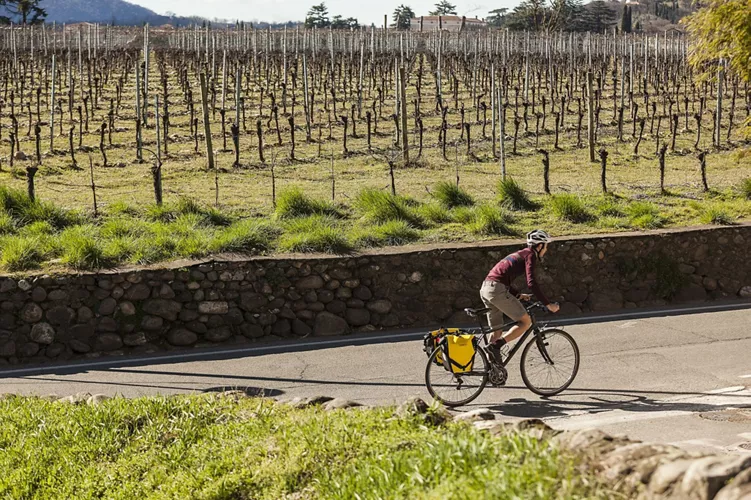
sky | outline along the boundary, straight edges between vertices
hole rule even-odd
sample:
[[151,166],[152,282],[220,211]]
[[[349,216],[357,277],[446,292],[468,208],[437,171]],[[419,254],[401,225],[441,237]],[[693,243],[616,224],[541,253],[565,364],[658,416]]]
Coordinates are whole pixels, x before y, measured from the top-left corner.
[[[371,24],[382,25],[384,14],[388,14],[391,23],[391,15],[396,7],[402,4],[410,6],[417,16],[427,15],[437,0],[384,0],[380,1],[346,0],[126,0],[148,8],[159,14],[173,13],[182,16],[195,15],[211,19],[215,18],[232,20],[281,22],[286,21],[302,21],[312,5],[325,1],[330,16],[339,15],[357,18],[360,24]],[[469,17],[485,17],[489,11],[498,8],[513,8],[521,0],[451,0],[457,7],[457,14]]]

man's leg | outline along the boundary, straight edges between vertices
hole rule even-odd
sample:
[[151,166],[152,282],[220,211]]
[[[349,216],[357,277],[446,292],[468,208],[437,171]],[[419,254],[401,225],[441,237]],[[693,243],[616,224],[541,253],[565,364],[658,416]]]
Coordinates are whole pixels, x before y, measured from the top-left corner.
[[505,343],[509,343],[515,340],[523,335],[531,326],[532,322],[531,318],[529,314],[525,314],[508,332],[502,335],[502,337]]

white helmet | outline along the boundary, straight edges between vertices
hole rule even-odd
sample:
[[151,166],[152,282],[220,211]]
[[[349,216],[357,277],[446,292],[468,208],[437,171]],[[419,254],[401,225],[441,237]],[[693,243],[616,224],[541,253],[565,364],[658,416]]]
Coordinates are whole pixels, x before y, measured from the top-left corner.
[[527,244],[529,247],[533,247],[539,244],[545,244],[549,243],[553,241],[549,234],[546,232],[540,229],[531,231],[527,235]]

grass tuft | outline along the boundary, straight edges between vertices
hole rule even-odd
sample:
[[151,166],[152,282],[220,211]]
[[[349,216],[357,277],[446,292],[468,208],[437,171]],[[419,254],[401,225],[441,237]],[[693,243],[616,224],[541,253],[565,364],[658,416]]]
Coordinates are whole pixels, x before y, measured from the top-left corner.
[[13,233],[15,230],[15,223],[12,217],[8,213],[4,212],[0,212],[0,235],[3,235]]
[[438,225],[448,223],[454,221],[450,211],[443,206],[434,202],[421,205],[416,208],[416,213],[420,218],[429,223]]
[[40,237],[31,237],[17,236],[15,237],[7,237],[0,240],[0,266],[10,272],[23,271],[38,268],[44,258],[43,250],[44,242]]
[[75,269],[83,269],[87,270],[105,268],[109,263],[105,257],[105,253],[94,235],[94,231],[92,226],[78,226],[65,230],[60,234],[56,244],[62,253],[61,258],[62,262]]
[[550,197],[550,204],[553,214],[560,219],[574,223],[582,223],[590,221],[594,218],[587,210],[583,202],[579,196],[571,194],[561,194]]
[[281,191],[277,198],[276,210],[276,214],[279,218],[286,219],[300,217],[305,217],[315,215],[323,215],[340,218],[342,214],[333,204],[325,201],[313,199],[304,193],[300,188],[293,186]]
[[514,221],[510,216],[501,209],[488,205],[480,205],[475,211],[474,220],[469,224],[469,228],[472,233],[487,236],[510,235],[516,234],[508,226]]
[[510,177],[507,177],[506,180],[499,181],[497,186],[498,200],[499,204],[507,209],[524,211],[529,210],[533,210],[537,208],[537,204],[532,201],[527,193],[517,181]]
[[718,203],[703,206],[700,215],[701,222],[705,224],[726,225],[730,225],[734,224],[734,218],[727,207]]
[[413,201],[399,196],[395,196],[386,192],[373,189],[364,189],[358,195],[355,201],[355,206],[360,213],[369,221],[379,224],[399,220],[404,221],[413,227],[420,228],[424,226],[424,222],[418,214]]
[[661,215],[658,207],[651,202],[635,201],[626,206],[626,212],[629,217],[629,224],[634,227],[642,229],[655,229],[663,227],[666,221]]
[[355,232],[352,238],[355,246],[360,247],[376,247],[390,245],[395,246],[407,244],[416,241],[420,238],[420,232],[412,227],[404,221],[391,221],[380,225],[365,227]]
[[743,197],[747,200],[751,200],[751,178],[747,178],[742,181],[741,188],[741,193]]
[[4,209],[5,213],[16,221],[16,226],[21,226],[41,221],[45,221],[55,228],[60,229],[77,222],[78,216],[73,212],[67,211],[48,203],[37,200],[32,201],[25,192],[4,186],[0,186],[0,209]]
[[436,185],[432,194],[444,208],[450,209],[461,206],[473,206],[475,202],[472,196],[467,192],[455,184],[447,181],[442,181]]
[[251,254],[265,253],[273,247],[274,242],[279,235],[279,229],[268,222],[260,222],[255,220],[247,219],[235,223],[228,227],[217,235],[212,242],[211,247],[212,251],[221,252],[239,252]]
[[341,254],[351,253],[353,249],[344,232],[336,224],[336,220],[331,217],[316,215],[291,220],[285,225],[286,233],[279,239],[279,247],[282,251],[307,253],[314,252]]

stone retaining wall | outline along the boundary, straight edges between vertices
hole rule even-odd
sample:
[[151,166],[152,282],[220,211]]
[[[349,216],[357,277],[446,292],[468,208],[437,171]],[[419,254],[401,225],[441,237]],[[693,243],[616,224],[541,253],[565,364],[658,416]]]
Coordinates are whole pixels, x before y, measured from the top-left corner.
[[[82,356],[152,352],[160,350],[313,335],[334,335],[387,328],[426,326],[468,321],[461,309],[480,305],[478,290],[487,271],[502,257],[520,247],[519,241],[504,245],[488,243],[447,247],[414,247],[346,257],[308,256],[244,259],[225,258],[199,263],[176,263],[161,269],[139,269],[81,275],[14,277],[0,278],[0,364],[36,363]],[[726,227],[562,239],[554,243],[537,277],[552,300],[560,301],[565,315],[735,297],[751,298],[751,269],[746,252],[751,240],[751,225]]]

